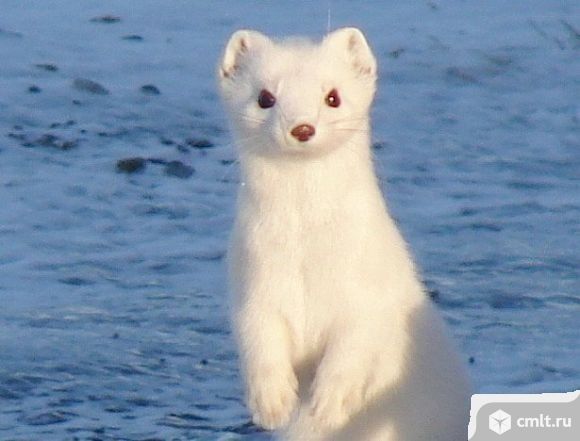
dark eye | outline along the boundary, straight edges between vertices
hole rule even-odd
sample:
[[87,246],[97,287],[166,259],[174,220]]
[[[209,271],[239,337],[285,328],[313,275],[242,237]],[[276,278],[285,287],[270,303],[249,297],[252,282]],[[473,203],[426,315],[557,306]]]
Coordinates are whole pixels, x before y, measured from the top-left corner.
[[258,103],[260,107],[264,109],[273,107],[276,103],[276,99],[272,93],[271,93],[267,90],[263,89],[260,93],[258,99]]
[[332,89],[328,94],[326,97],[325,101],[328,106],[336,108],[340,106],[341,102],[339,94],[337,90],[338,89]]

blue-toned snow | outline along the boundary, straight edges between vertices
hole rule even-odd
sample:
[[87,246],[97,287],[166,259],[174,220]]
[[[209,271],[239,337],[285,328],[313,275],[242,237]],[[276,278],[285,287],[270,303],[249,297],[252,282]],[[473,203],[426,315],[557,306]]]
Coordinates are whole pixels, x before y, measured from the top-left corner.
[[[215,90],[213,73],[221,49],[232,30],[248,26],[278,36],[298,33],[318,37],[325,34],[330,3],[332,28],[353,24],[364,29],[380,60],[381,78],[374,113],[377,170],[390,205],[421,266],[427,286],[449,322],[480,392],[554,392],[580,389],[580,4],[577,0],[359,2],[339,0],[315,2],[96,0],[0,0],[0,440],[187,440],[266,439],[250,423],[242,402],[235,351],[228,329],[223,263],[238,177],[231,141]],[[117,173],[117,160],[133,157],[153,159],[140,174]],[[210,140],[214,147],[194,146]]]

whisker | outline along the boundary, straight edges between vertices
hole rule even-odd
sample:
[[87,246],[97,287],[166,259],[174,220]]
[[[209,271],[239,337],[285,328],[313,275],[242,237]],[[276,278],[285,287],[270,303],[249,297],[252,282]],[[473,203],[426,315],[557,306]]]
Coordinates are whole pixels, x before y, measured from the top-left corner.
[[265,122],[263,121],[265,120],[258,118],[245,114],[241,113],[237,113],[238,116],[247,121],[259,123]]
[[345,127],[343,128],[335,128],[331,129],[334,131],[338,131],[356,133],[371,133],[371,130],[367,129],[363,129],[349,128]]
[[328,124],[335,124],[343,122],[352,122],[368,120],[368,116],[357,116],[353,117],[349,117],[339,118],[328,122]]
[[364,153],[357,149],[352,148],[353,146],[357,146],[357,145],[353,140],[349,140],[342,146],[339,148],[344,148],[358,156],[363,159],[366,159],[366,155],[362,155]]
[[249,136],[240,138],[236,138],[236,139],[232,144],[232,145],[237,146],[243,143],[256,141],[260,138],[259,137],[258,135],[253,135]]
[[288,126],[288,120],[286,116],[281,107],[278,108],[278,109],[284,126]]

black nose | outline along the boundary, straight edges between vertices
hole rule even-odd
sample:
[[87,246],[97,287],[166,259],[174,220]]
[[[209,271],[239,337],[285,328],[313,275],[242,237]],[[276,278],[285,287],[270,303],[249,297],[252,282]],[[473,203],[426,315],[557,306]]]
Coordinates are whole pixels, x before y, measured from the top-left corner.
[[297,139],[301,142],[305,142],[309,140],[315,133],[315,129],[312,125],[306,124],[301,124],[294,127],[291,131],[291,135]]

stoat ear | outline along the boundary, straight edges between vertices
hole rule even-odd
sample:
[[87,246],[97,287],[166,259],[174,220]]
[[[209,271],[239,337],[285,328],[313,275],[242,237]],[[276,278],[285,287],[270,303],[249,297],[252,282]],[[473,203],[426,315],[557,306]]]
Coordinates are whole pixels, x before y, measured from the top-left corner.
[[248,53],[253,51],[268,43],[270,40],[264,35],[256,31],[248,30],[237,30],[230,38],[226,46],[219,69],[219,75],[221,79],[230,78],[234,76],[239,70],[243,63],[243,59]]
[[376,77],[377,69],[377,65],[376,60],[362,32],[356,28],[341,28],[327,35],[323,40],[323,44],[328,46],[333,51],[337,51],[345,53],[347,57],[351,62],[353,67],[358,75],[371,78]]

